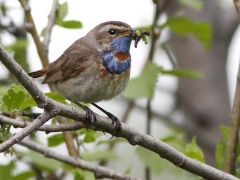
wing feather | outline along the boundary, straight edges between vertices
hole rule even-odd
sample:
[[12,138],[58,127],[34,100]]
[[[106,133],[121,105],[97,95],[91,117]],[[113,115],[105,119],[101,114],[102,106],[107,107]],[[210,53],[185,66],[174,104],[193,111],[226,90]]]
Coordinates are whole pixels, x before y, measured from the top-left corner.
[[48,66],[48,69],[45,75],[45,79],[44,79],[43,83],[52,83],[60,81],[69,79],[71,77],[79,75],[94,63],[94,61],[98,61],[101,60],[101,56],[99,52],[96,50],[87,46],[82,43],[79,43],[83,45],[80,48],[78,40],[72,45],[55,61]]

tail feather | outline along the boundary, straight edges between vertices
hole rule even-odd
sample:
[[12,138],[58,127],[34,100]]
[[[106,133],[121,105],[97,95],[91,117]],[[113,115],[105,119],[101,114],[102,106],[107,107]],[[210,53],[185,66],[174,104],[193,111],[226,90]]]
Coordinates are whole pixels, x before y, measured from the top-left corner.
[[29,73],[28,74],[29,76],[33,78],[37,78],[45,75],[47,71],[46,69],[43,69]]

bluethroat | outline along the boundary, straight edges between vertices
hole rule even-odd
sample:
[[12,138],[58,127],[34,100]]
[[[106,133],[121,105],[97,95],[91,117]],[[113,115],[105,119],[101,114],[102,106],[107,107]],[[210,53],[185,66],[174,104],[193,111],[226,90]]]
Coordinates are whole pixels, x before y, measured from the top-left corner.
[[60,94],[64,95],[67,99],[83,108],[86,112],[86,118],[90,124],[92,119],[97,120],[94,112],[87,107],[78,102],[90,103],[102,111],[111,119],[113,124],[116,123],[116,128],[112,135],[115,135],[121,128],[121,124],[115,116],[98,106],[95,102],[103,101],[108,101],[122,92],[126,87],[129,81],[131,64],[130,46],[132,39],[136,39],[133,29],[127,23],[116,21],[110,21],[99,24],[91,30],[83,37],[75,41],[70,47],[66,49],[60,57],[43,69],[30,73],[29,76],[36,78],[44,75],[44,79],[42,83],[52,83]]

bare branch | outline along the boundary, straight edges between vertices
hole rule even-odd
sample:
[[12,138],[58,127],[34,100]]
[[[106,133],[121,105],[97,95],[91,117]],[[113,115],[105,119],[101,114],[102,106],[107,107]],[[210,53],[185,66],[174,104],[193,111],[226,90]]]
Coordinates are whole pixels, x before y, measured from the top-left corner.
[[[45,109],[45,111],[37,120],[33,121],[30,125],[23,129],[23,131],[13,137],[18,137],[11,139],[10,137],[11,143],[7,140],[0,145],[0,152],[2,152],[6,149],[13,145],[15,142],[19,142],[22,138],[26,137],[34,127],[37,128],[46,121],[57,114],[63,116],[73,119],[77,121],[85,122],[86,113],[83,110],[68,106],[54,101],[45,96],[38,88],[34,82],[23,70],[7,53],[0,44],[0,58],[2,62],[16,77],[23,85],[33,97],[38,105],[40,107]],[[186,156],[172,147],[156,138],[140,132],[134,129],[123,123],[122,124],[122,128],[116,136],[124,138],[128,140],[130,144],[135,145],[139,145],[156,153],[161,157],[166,159],[171,162],[176,166],[203,177],[208,179],[221,180],[237,180],[238,178],[207,165],[190,158]],[[102,117],[96,114],[96,121],[92,124],[99,130],[110,133],[115,130],[115,126],[112,125],[112,121],[108,118]]]
[[[73,123],[64,124],[56,125],[44,125],[34,130],[39,131],[45,131],[47,133],[55,132],[70,131],[78,130],[82,128],[86,128],[84,124],[81,122],[76,121]],[[25,128],[25,127],[30,125],[32,122],[27,121],[23,121],[10,118],[5,116],[1,114],[0,115],[0,124],[7,124],[11,125],[15,128]]]
[[[226,157],[226,161],[224,169],[224,171],[231,174],[233,173],[235,168],[236,154],[238,141],[239,137],[238,138],[239,133],[240,117],[240,65],[239,67],[237,77],[237,82],[235,94],[233,107],[232,112],[230,119],[231,124],[230,125],[230,131],[228,140],[227,144]],[[234,0],[234,3],[239,17],[240,19],[240,1],[238,0]]]
[[39,56],[41,60],[43,67],[46,67],[49,63],[49,61],[46,54],[42,44],[39,38],[38,32],[37,32],[33,18],[30,12],[30,7],[28,5],[26,0],[19,0],[19,1],[21,5],[24,10],[27,21],[27,28],[30,33],[31,34],[36,46],[38,53]]
[[[80,150],[79,152],[75,146],[74,142],[73,137],[70,131],[64,131],[62,132],[63,134],[64,139],[69,155],[69,156],[74,157],[80,157]],[[67,118],[62,116],[58,116],[57,119],[58,121],[61,125],[66,124],[68,123],[68,119]],[[80,121],[79,123],[84,127],[82,123]]]
[[240,19],[240,1],[238,0],[233,0],[234,2],[235,7],[239,17]]
[[21,142],[17,143],[19,144],[33,150],[38,152],[46,156],[46,157],[55,159],[73,166],[76,167],[78,167],[82,169],[87,170],[94,172],[95,177],[96,179],[101,178],[107,177],[108,178],[123,180],[139,180],[141,179],[137,178],[116,171],[93,163],[87,162],[79,158],[75,158],[63,155],[56,152],[38,144],[32,141],[23,139]]
[[55,21],[55,17],[58,3],[58,0],[53,0],[52,8],[50,13],[48,17],[48,23],[46,28],[44,37],[43,41],[43,45],[46,47],[44,47],[46,52],[44,53],[48,54],[48,48],[50,40],[52,29]]
[[23,129],[21,132],[11,137],[6,141],[0,144],[0,152],[2,152],[9,148],[20,141],[27,136],[32,132],[38,128],[43,124],[53,117],[50,112],[45,111],[44,113],[39,116],[30,124],[24,128]]
[[239,67],[237,78],[237,84],[236,88],[234,101],[231,118],[230,119],[231,122],[230,127],[230,131],[228,140],[227,144],[226,157],[226,161],[224,170],[228,173],[233,173],[233,172],[235,168],[236,155],[238,140],[239,131],[240,119],[240,78],[240,69]]

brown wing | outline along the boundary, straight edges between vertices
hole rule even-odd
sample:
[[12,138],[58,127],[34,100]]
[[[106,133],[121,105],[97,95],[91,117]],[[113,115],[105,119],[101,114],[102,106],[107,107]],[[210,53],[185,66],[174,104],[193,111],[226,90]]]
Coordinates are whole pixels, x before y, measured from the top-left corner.
[[48,66],[47,71],[45,74],[45,78],[43,82],[44,83],[53,83],[58,81],[65,80],[71,77],[81,74],[84,70],[92,65],[93,65],[94,61],[101,60],[101,56],[99,52],[96,50],[84,45],[84,43],[81,47],[78,41],[77,41],[72,45],[55,61]]

